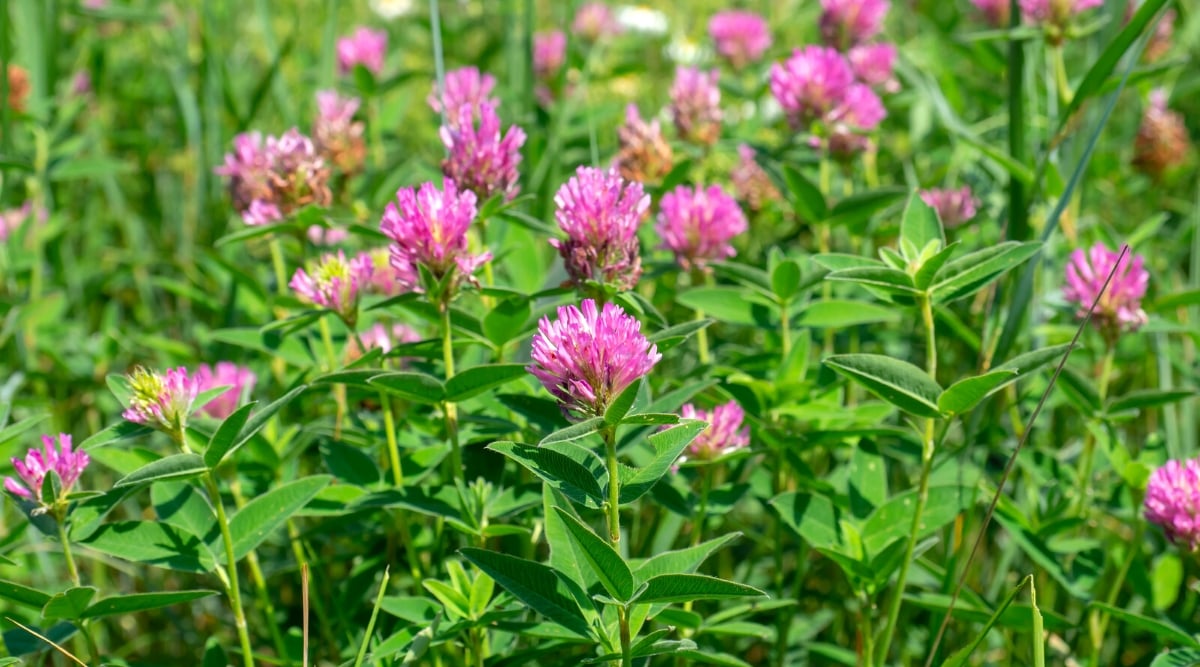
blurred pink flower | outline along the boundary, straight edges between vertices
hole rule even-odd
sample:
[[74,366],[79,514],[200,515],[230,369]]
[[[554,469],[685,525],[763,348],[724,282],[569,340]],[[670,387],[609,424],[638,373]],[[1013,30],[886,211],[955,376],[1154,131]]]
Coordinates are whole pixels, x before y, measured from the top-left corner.
[[189,377],[187,369],[183,367],[168,369],[164,375],[138,366],[127,377],[131,393],[128,407],[123,413],[124,419],[136,423],[156,427],[181,438],[199,390],[199,383],[196,377]]
[[306,231],[306,236],[313,245],[322,246],[334,246],[343,242],[349,237],[349,233],[345,228],[339,227],[327,227],[320,225],[311,225]]
[[760,16],[752,12],[741,10],[728,10],[716,13],[710,20],[708,26],[709,34],[715,44],[717,53],[724,58],[736,69],[740,69],[748,64],[758,61],[773,42],[767,22]]
[[881,31],[883,21],[890,7],[890,0],[821,0],[822,12],[820,19],[820,30],[825,44],[844,50],[869,41]]
[[1140,306],[1148,285],[1149,275],[1143,266],[1144,258],[1129,253],[1117,264],[1120,253],[1110,250],[1102,243],[1097,243],[1087,252],[1079,248],[1071,253],[1066,269],[1065,299],[1077,306],[1077,316],[1083,318],[1101,293],[1110,272],[1117,267],[1109,286],[1097,303],[1093,316],[1094,323],[1111,343],[1121,331],[1135,331],[1147,322],[1147,315]]
[[91,76],[89,72],[85,70],[80,70],[72,77],[71,84],[71,93],[77,96],[85,96],[91,93],[93,89]]
[[303,268],[297,269],[289,284],[301,300],[333,311],[352,328],[357,320],[359,299],[365,283],[369,282],[373,267],[369,258],[356,257],[348,261],[343,250],[339,250],[336,254],[326,254],[307,271]]
[[1061,44],[1067,36],[1067,28],[1075,17],[1087,10],[1103,6],[1105,0],[1019,0],[1019,5],[1024,20],[1028,23],[1041,25],[1044,29],[1047,42],[1053,45]]
[[995,28],[1007,28],[1010,23],[1011,7],[1010,0],[971,0],[972,4],[976,7],[983,16],[988,25]]
[[335,91],[326,90],[317,92],[318,114],[313,123],[312,134],[315,145],[320,154],[331,164],[345,174],[352,174],[360,170],[364,163],[366,154],[363,123],[354,121],[354,116],[362,103],[357,97],[342,97]]
[[[34,210],[32,201],[26,201],[22,206],[4,211],[0,211],[0,243],[7,241],[9,237],[29,220]],[[37,222],[44,222],[47,218],[47,211],[40,206],[35,217]]]
[[[380,323],[376,323],[361,334],[361,340],[367,351],[374,349],[380,349],[385,356],[396,346],[401,344],[417,342],[422,339],[418,332],[405,324],[398,323],[388,326]],[[348,355],[351,360],[361,357],[364,352],[360,351],[356,342],[352,338]]]
[[659,181],[669,173],[673,165],[673,152],[670,145],[663,136],[660,123],[656,118],[648,123],[640,116],[636,105],[631,103],[626,108],[626,123],[618,128],[619,150],[614,164],[622,176],[628,180],[653,183]]
[[690,67],[679,67],[670,90],[670,112],[680,138],[701,145],[713,145],[720,136],[722,115],[720,104],[720,90],[717,83],[719,74],[716,69],[706,72]]
[[436,80],[427,101],[430,107],[436,112],[441,113],[445,111],[448,117],[453,114],[454,118],[447,118],[451,122],[460,117],[459,110],[464,106],[470,107],[471,118],[477,118],[481,105],[490,104],[494,109],[500,106],[499,100],[491,96],[497,80],[491,74],[481,73],[478,68],[472,66],[451,70],[445,73],[445,91],[440,90]]
[[377,77],[383,69],[388,45],[388,36],[386,31],[378,31],[360,27],[352,35],[339,39],[336,46],[339,70],[343,74],[350,72],[356,65],[360,64]]
[[230,387],[224,392],[209,402],[199,410],[217,419],[225,419],[237,409],[242,401],[253,391],[257,378],[250,369],[227,361],[221,361],[212,366],[201,364],[195,374],[200,393],[223,386]]
[[358,260],[369,262],[372,267],[369,278],[364,282],[364,289],[369,292],[386,296],[397,296],[409,291],[411,283],[416,280],[415,276],[404,276],[391,262],[391,252],[389,247],[381,247],[359,253]]
[[682,270],[704,269],[709,261],[721,260],[737,254],[728,241],[747,230],[748,224],[744,214],[734,199],[718,186],[712,185],[705,189],[680,186],[662,196],[656,231],[662,238],[661,248],[673,251]]
[[573,420],[603,415],[613,400],[631,384],[647,374],[662,357],[640,331],[640,322],[614,303],[606,303],[600,310],[594,300],[586,299],[578,306],[558,307],[556,320],[543,317],[532,340],[531,363],[527,368],[559,402],[564,415]]
[[431,182],[424,183],[419,189],[403,188],[397,192],[396,201],[388,204],[381,222],[382,231],[394,242],[390,245],[391,261],[402,289],[409,291],[421,291],[418,266],[424,266],[436,281],[453,272],[458,272],[450,288],[452,294],[461,281],[474,283],[473,272],[492,257],[490,252],[472,253],[469,247],[467,233],[477,213],[477,197],[472,191],[459,189],[451,179],[444,179],[441,191]]
[[929,189],[920,191],[920,198],[937,212],[939,218],[945,227],[950,228],[956,227],[970,220],[975,216],[978,203],[968,185],[958,189]]
[[264,143],[262,135],[256,132],[239,134],[234,138],[234,151],[225,155],[225,164],[214,169],[216,174],[228,177],[234,206],[248,225],[267,224],[281,220],[304,206],[311,204],[327,206],[333,198],[328,186],[329,171],[311,140],[294,128],[279,137],[267,137]]
[[847,55],[849,61],[857,79],[873,88],[878,88],[890,93],[899,91],[899,85],[894,76],[894,67],[897,54],[895,45],[884,43],[876,44],[862,45],[851,48]]
[[1152,91],[1134,142],[1133,166],[1155,179],[1160,179],[1171,169],[1185,163],[1188,157],[1190,142],[1187,126],[1182,115],[1169,109],[1166,91],[1160,88]]
[[855,130],[872,130],[886,115],[882,103],[869,87],[856,81],[854,71],[846,58],[830,47],[810,46],[803,49],[797,49],[787,61],[771,66],[770,91],[782,107],[793,129],[806,129],[814,123],[840,124]]
[[534,35],[533,46],[533,66],[535,75],[540,79],[546,80],[555,77],[564,64],[566,56],[566,36],[560,29],[548,32],[539,32]]
[[550,243],[562,256],[567,273],[576,287],[583,287],[588,280],[612,285],[621,290],[631,289],[637,282],[642,272],[637,234],[637,230],[650,204],[650,197],[645,194],[640,183],[625,181],[614,171],[579,166],[575,175],[556,192],[556,220],[567,239],[551,239]]
[[689,445],[685,455],[680,458],[680,463],[689,460],[709,462],[750,445],[749,427],[743,427],[744,411],[736,401],[731,401],[725,404],[719,405],[710,411],[696,408],[694,404],[687,404],[682,407],[680,416],[685,419],[695,419],[708,422],[708,427]]
[[739,162],[731,171],[730,176],[737,199],[742,202],[752,211],[759,211],[766,202],[780,199],[781,195],[769,176],[757,162],[754,149],[745,144],[739,144],[738,149]]
[[586,42],[593,43],[603,38],[611,37],[621,33],[622,28],[615,18],[610,8],[603,2],[586,2],[577,9],[572,25],[572,32]]
[[[72,451],[72,437],[67,434],[59,434],[57,438],[47,435],[42,437],[42,449],[34,448],[28,450],[24,459],[13,457],[11,462],[19,479],[7,476],[4,481],[4,488],[13,494],[25,500],[36,502],[43,509],[68,495],[91,460],[86,451]],[[58,498],[43,498],[43,488],[45,479],[50,470],[55,473],[61,485]]]
[[500,121],[494,105],[484,101],[478,108],[478,125],[471,119],[472,106],[465,104],[454,112],[448,112],[448,123],[440,128],[440,137],[449,154],[442,164],[443,174],[461,187],[475,193],[480,200],[484,200],[499,194],[509,201],[519,192],[517,168],[522,158],[520,151],[527,137],[520,127],[513,125],[502,135]]
[[1153,472],[1148,481],[1144,503],[1145,516],[1148,521],[1161,526],[1171,541],[1186,547],[1189,552],[1200,548],[1200,459],[1191,459],[1183,462],[1172,460]]

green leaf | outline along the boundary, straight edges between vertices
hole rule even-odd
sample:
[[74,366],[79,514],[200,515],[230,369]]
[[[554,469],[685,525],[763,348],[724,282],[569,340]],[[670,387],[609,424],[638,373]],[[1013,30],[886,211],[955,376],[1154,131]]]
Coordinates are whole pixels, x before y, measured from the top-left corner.
[[816,328],[832,328],[837,329],[859,325],[900,321],[902,313],[894,307],[881,305],[870,302],[835,299],[824,299],[810,303],[799,313],[798,325]]
[[348,445],[342,442],[334,441],[329,441],[321,444],[320,450],[322,459],[330,472],[337,478],[347,483],[362,486],[369,486],[379,481],[381,473],[374,459],[361,448]]
[[1173,552],[1167,552],[1157,559],[1150,569],[1152,607],[1159,612],[1165,612],[1171,608],[1179,598],[1180,593],[1184,589],[1185,570],[1182,560],[1178,554]]
[[628,602],[634,592],[634,577],[628,566],[617,552],[607,543],[568,511],[556,507],[555,510],[564,522],[569,534],[607,592],[619,602]]
[[81,542],[98,551],[127,561],[143,563],[173,570],[204,573],[214,570],[215,562],[211,553],[199,537],[167,524],[155,521],[127,521],[105,524]]
[[640,604],[683,602],[707,599],[729,599],[747,597],[767,597],[765,593],[753,587],[704,575],[692,574],[666,574],[650,578],[633,601]]
[[[624,505],[635,501],[651,489],[676,463],[683,450],[702,432],[708,427],[708,423],[698,420],[681,420],[679,424],[668,429],[648,436],[647,441],[656,450],[650,463],[643,467],[635,470],[626,478],[622,475],[620,494],[620,503]],[[622,473],[629,472],[629,469],[622,469]]]
[[901,188],[882,188],[856,193],[838,202],[833,208],[826,221],[831,226],[847,226],[854,230],[860,229],[877,213],[890,206],[905,196],[907,191]]
[[264,407],[250,417],[235,439],[223,451],[219,448],[214,448],[212,442],[205,453],[204,459],[209,468],[215,468],[222,461],[240,448],[260,431],[274,415],[306,389],[308,385],[301,385],[292,389],[288,393]]
[[1148,408],[1158,407],[1185,400],[1195,396],[1196,392],[1189,389],[1167,390],[1146,389],[1134,391],[1110,401],[1106,409],[1106,413],[1113,414],[1129,411],[1138,411]]
[[792,166],[784,164],[782,168],[782,173],[789,192],[789,200],[797,217],[801,220],[810,223],[822,222],[828,215],[828,207],[824,196],[818,187]]
[[1060,116],[1059,131],[1063,129],[1086,100],[1099,93],[1106,81],[1113,72],[1124,55],[1147,28],[1158,14],[1160,9],[1167,4],[1170,0],[1146,0],[1094,62],[1073,94],[1066,108]]
[[689,338],[696,333],[714,323],[712,319],[691,320],[684,323],[659,330],[647,336],[649,342],[658,344],[660,351],[667,349]]
[[1023,377],[1045,365],[1050,362],[1062,359],[1067,350],[1072,347],[1069,343],[1039,349],[1019,355],[997,366],[992,370],[1013,370],[1019,373]]
[[855,283],[875,288],[891,294],[912,295],[919,293],[913,282],[912,277],[904,271],[888,267],[860,267],[837,270],[825,276],[827,280]]
[[[871,554],[879,553],[894,540],[910,535],[917,491],[910,490],[893,497],[873,511],[863,525],[861,533],[864,545]],[[928,497],[925,511],[922,515],[918,539],[926,537],[953,521],[957,515],[971,506],[975,498],[970,488],[957,486],[931,486],[928,490]]]
[[968,411],[972,409],[988,396],[1018,379],[1018,373],[1014,370],[994,370],[979,376],[965,378],[954,383],[944,391],[937,399],[939,409],[946,415],[957,415]]
[[552,433],[541,440],[539,445],[545,445],[560,442],[568,442],[581,439],[597,432],[604,424],[604,417],[594,417],[559,430]]
[[756,304],[746,298],[749,293],[742,287],[698,287],[680,293],[677,297],[679,303],[689,308],[703,312],[704,314],[721,322],[751,326],[758,326],[763,317],[756,313]]
[[1117,607],[1097,601],[1093,601],[1088,604],[1089,609],[1096,609],[1106,613],[1114,620],[1136,629],[1151,633],[1163,641],[1181,645],[1187,648],[1200,649],[1200,641],[1181,628],[1168,621],[1154,619]]
[[592,638],[589,626],[575,601],[563,593],[560,588],[559,574],[553,569],[542,564],[512,556],[474,548],[462,548],[460,554],[493,579],[498,584],[535,611],[580,637]]
[[1150,667],[1195,667],[1200,666],[1200,650],[1192,649],[1181,649],[1179,650],[1173,650],[1160,654],[1150,663]]
[[900,231],[901,239],[907,241],[919,251],[935,240],[945,244],[945,237],[941,222],[935,210],[923,201],[919,194],[915,192],[910,195],[901,220]]
[[163,482],[154,485],[151,489],[151,501],[159,520],[194,535],[206,541],[215,536],[218,530],[215,513],[207,497],[190,484],[185,482]]
[[616,397],[606,411],[603,418],[606,425],[613,426],[620,424],[631,408],[644,384],[641,379],[631,384]]
[[531,312],[529,301],[522,297],[501,300],[494,304],[481,321],[482,330],[486,338],[496,345],[502,345],[520,336],[525,333]]
[[[304,478],[282,485],[252,499],[231,518],[229,527],[233,540],[235,562],[239,561],[254,549],[272,532],[284,524],[286,520],[302,508],[324,488],[328,485],[332,478],[326,474]],[[222,550],[219,555],[224,562],[224,554]]]
[[867,388],[871,393],[911,414],[931,418],[941,417],[937,402],[943,389],[921,369],[910,363],[887,356],[868,354],[833,355],[823,362],[843,375]]
[[920,290],[926,290],[943,267],[958,250],[958,241],[943,248],[935,254],[923,260],[919,268],[913,275],[914,286]]
[[705,560],[715,552],[741,536],[741,532],[732,532],[687,548],[659,553],[641,563],[634,572],[637,582],[642,583],[653,577],[666,574],[677,574],[694,573]]
[[200,599],[219,594],[215,591],[209,590],[188,590],[180,591],[132,594],[127,594],[100,600],[88,607],[80,618],[87,619],[150,610]]
[[205,451],[205,464],[212,467],[219,463],[224,454],[229,452],[247,422],[256,402],[251,402],[240,407],[223,420],[211,437]]
[[1021,242],[1009,241],[971,253],[947,263],[936,276],[929,289],[937,303],[950,302],[973,294],[1010,270],[1023,263],[1039,251],[1041,247],[1041,242]]
[[114,488],[150,483],[157,481],[190,479],[207,471],[204,461],[199,455],[191,453],[180,453],[161,458],[146,465],[125,476],[114,484]]
[[487,448],[502,454],[518,463],[540,478],[547,484],[575,502],[588,507],[597,508],[603,503],[603,492],[594,474],[584,465],[563,453],[548,448],[507,441],[490,443]]
[[460,619],[471,619],[470,603],[463,593],[441,581],[425,579],[421,584],[442,603],[447,612],[453,617]]
[[788,492],[771,499],[769,503],[776,511],[787,526],[813,547],[833,549],[838,548],[841,542],[840,519],[838,510],[829,499],[822,495],[800,492]]
[[772,289],[776,297],[782,302],[789,302],[799,291],[802,275],[800,265],[794,260],[781,261],[771,273]]
[[34,608],[41,609],[49,602],[52,596],[39,590],[6,580],[0,580],[0,599],[6,600]]
[[370,379],[369,383],[384,391],[414,402],[428,404],[436,404],[444,401],[446,390],[440,380],[429,375],[415,372],[395,372],[377,376]]
[[138,438],[153,433],[153,429],[147,426],[127,421],[121,421],[111,425],[87,438],[78,445],[79,449],[86,451],[102,447],[118,442]]
[[451,377],[445,384],[445,395],[444,400],[450,402],[459,402],[483,393],[489,390],[529,376],[524,364],[490,364],[471,367]]
[[987,621],[981,631],[974,633],[975,637],[972,643],[955,653],[944,663],[942,667],[959,667],[965,664],[967,660],[984,640],[990,631],[1002,617],[1012,604],[1019,592],[1023,589],[1033,580],[1027,576],[1021,583],[1010,592]]

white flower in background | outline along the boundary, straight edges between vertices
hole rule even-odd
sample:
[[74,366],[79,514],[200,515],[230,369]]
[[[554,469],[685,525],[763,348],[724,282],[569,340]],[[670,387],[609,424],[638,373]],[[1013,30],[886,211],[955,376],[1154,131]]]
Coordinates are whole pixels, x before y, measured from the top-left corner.
[[377,15],[386,20],[393,20],[409,13],[414,9],[415,0],[370,0],[369,4],[371,8]]
[[668,20],[666,14],[661,11],[653,9],[644,5],[624,5],[616,9],[616,19],[618,24],[628,31],[657,36],[665,35],[668,30]]
[[710,55],[709,50],[700,44],[681,34],[676,34],[665,48],[665,52],[668,58],[679,65],[698,65],[707,61]]

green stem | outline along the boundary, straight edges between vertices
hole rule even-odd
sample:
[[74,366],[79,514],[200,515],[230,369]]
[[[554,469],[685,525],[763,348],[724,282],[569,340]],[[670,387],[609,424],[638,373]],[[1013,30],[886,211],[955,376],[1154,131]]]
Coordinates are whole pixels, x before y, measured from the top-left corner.
[[269,243],[269,247],[276,284],[277,294],[282,295],[286,294],[288,281],[287,279],[281,244],[278,236],[273,235]]
[[1064,108],[1071,103],[1072,94],[1066,71],[1062,45],[1050,46],[1050,56],[1053,63],[1055,84],[1057,87],[1057,93],[1061,108]]
[[[277,654],[286,666],[294,665],[291,658],[282,634],[278,625],[275,621],[275,609],[268,590],[265,577],[256,553],[252,551],[247,555],[246,560],[255,590],[255,594],[261,607],[264,619],[269,630]],[[240,510],[245,504],[239,485],[236,481],[230,485],[236,508]]]
[[399,452],[392,406],[390,397],[385,392],[380,392],[381,410],[383,414],[385,434],[387,443],[390,463],[392,469],[394,485],[401,488],[404,483],[402,466]]
[[[458,433],[457,405],[448,401],[443,403],[446,433],[451,445],[451,464],[454,479],[463,475],[463,465]],[[445,380],[449,381],[455,374],[455,365],[453,351],[451,316],[449,302],[441,302],[440,307],[442,336],[443,358],[445,370]]]
[[607,505],[608,524],[610,541],[615,547],[620,540],[619,497],[620,499],[619,468],[614,427],[605,427],[600,431],[605,445],[607,469],[609,476],[608,488],[609,494]]
[[619,628],[622,658],[621,663],[621,667],[632,667],[631,635],[628,614],[628,610],[623,606],[619,606],[618,610]]
[[[1080,493],[1078,499],[1077,513],[1085,513],[1090,500],[1095,444],[1095,437],[1090,427],[1085,435],[1079,469]],[[1101,405],[1106,399],[1114,363],[1115,353],[1115,345],[1109,343],[1102,361],[1097,390]]]
[[1043,618],[1038,607],[1035,581],[1032,577],[1030,580],[1030,589],[1032,612],[1033,667],[1045,667],[1045,636],[1043,624]]
[[374,630],[382,600],[387,590],[387,585],[389,577],[389,571],[386,567],[383,576],[372,613],[365,631],[363,639],[356,656],[354,667],[361,667]]
[[244,667],[254,667],[254,661],[246,619],[241,599],[237,566],[231,531],[217,484],[211,472],[206,472],[202,478],[216,512],[218,524],[223,542],[226,559],[227,581],[227,590],[234,615],[235,625],[241,647]]
[[[698,358],[701,365],[708,365],[710,362],[710,353],[706,327],[697,331]],[[703,286],[708,284],[708,275],[701,269],[697,269],[691,273],[691,286],[696,287]],[[694,312],[694,320],[701,321],[705,319],[705,315],[702,309],[696,309]]]
[[[327,358],[328,372],[335,372],[339,366],[339,361],[333,345],[332,336],[327,317],[323,316],[319,318],[319,327]],[[340,440],[341,431],[347,408],[345,384],[334,384],[334,393],[337,411],[335,421],[334,440]]]
[[[1131,553],[1127,554],[1105,600],[1109,606],[1114,606],[1136,556],[1140,554],[1141,547],[1146,525],[1146,521],[1137,521],[1134,536],[1130,546]],[[1091,663],[1093,667],[1099,667],[1100,659],[1109,619],[1107,613],[1094,608],[1089,615],[1089,629],[1091,636],[1092,648]]]
[[874,652],[875,648],[873,622],[872,624],[873,611],[870,599],[865,593],[861,599],[862,609],[860,613],[861,624],[860,631],[862,635],[862,642],[861,667],[873,667],[874,663]]
[[70,541],[65,524],[64,517],[58,517],[56,521],[57,530],[69,577],[75,587],[81,586],[81,582],[70,545]]
[[369,118],[371,137],[374,166],[379,169],[383,168],[385,164],[385,152],[383,140],[380,104],[377,94],[373,94],[369,107],[370,118]]

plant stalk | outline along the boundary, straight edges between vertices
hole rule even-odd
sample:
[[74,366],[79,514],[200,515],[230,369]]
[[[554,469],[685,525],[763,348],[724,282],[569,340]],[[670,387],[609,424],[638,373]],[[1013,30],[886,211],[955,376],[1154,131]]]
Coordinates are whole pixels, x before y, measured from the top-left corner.
[[[446,434],[451,446],[451,463],[454,477],[457,478],[463,475],[463,465],[458,433],[457,407],[455,403],[444,401],[443,406]],[[444,301],[440,305],[442,336],[443,358],[445,369],[445,378],[448,382],[455,374],[455,365],[453,351],[451,317],[449,303]]]
[[614,546],[618,544],[620,539],[619,501],[620,497],[619,468],[614,427],[605,427],[600,431],[605,445],[607,469],[609,476],[608,488],[609,494],[607,505],[607,512],[610,542]]
[[58,535],[69,576],[74,586],[77,587],[81,586],[81,581],[70,545],[69,537],[66,529],[64,517],[59,517],[55,519]]
[[245,614],[242,604],[232,535],[216,481],[211,472],[204,473],[203,480],[214,506],[226,556],[227,590],[234,615],[235,625],[243,655],[243,663],[245,667],[254,667],[254,661]]

